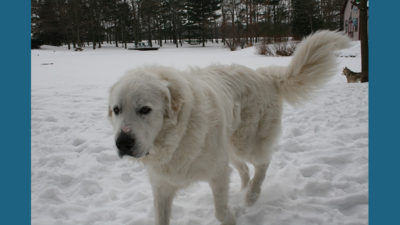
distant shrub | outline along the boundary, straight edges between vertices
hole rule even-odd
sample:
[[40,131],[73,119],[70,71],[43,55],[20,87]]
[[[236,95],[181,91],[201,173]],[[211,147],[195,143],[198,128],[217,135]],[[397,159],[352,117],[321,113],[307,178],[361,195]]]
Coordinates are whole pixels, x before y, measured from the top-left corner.
[[239,43],[242,50],[243,49],[247,46],[247,44],[245,40],[244,38],[242,41],[241,39]]
[[42,44],[43,46],[43,41],[39,39],[33,38],[31,38],[31,49],[39,49]]
[[228,48],[232,51],[236,51],[239,46],[242,49],[253,46],[253,43],[249,41],[244,38],[233,39],[229,38],[230,39],[225,39],[225,43]]
[[269,45],[264,42],[263,43],[256,46],[256,47],[258,54],[262,55],[271,56],[275,56],[275,53],[271,46],[272,45]]
[[238,46],[236,42],[235,43],[234,39],[226,39],[225,42],[227,46],[231,51],[235,51],[236,50]]
[[273,44],[268,44],[264,41],[256,47],[257,51],[257,53],[261,55],[272,56],[291,56],[294,52],[296,48],[297,44],[297,42],[289,41],[282,42],[278,42]]
[[297,44],[296,42],[282,42],[278,43],[275,43],[274,46],[276,50],[275,54],[279,56],[289,56],[293,55],[294,52],[296,48]]

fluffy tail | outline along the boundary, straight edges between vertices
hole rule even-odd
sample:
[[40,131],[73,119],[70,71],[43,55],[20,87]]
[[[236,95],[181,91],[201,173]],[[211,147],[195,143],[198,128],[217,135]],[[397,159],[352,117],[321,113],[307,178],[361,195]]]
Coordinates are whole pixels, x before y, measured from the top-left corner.
[[350,39],[342,33],[324,30],[325,31],[319,31],[305,38],[297,47],[290,64],[279,75],[274,77],[279,87],[281,94],[285,100],[292,104],[298,103],[307,98],[307,96],[328,80],[331,76],[335,74],[337,66],[334,51],[350,47]]

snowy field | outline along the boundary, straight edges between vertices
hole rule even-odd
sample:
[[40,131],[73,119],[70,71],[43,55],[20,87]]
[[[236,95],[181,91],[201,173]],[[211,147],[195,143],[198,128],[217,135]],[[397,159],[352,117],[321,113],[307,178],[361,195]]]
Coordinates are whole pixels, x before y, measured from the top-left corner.
[[[105,47],[93,51],[89,47],[82,52],[69,51],[64,48],[45,46],[39,50],[32,50],[32,109],[31,113],[32,157],[32,225],[150,225],[154,223],[154,214],[151,189],[143,165],[125,158],[119,159],[115,150],[111,126],[107,120],[107,100],[109,88],[126,70],[146,64],[161,64],[183,69],[193,66],[204,66],[217,63],[226,64],[238,63],[254,68],[272,65],[288,65],[291,57],[268,57],[257,55],[254,47],[232,52],[223,47],[214,46],[205,48],[188,46],[178,49],[171,47],[149,52],[129,51],[121,48]],[[346,66],[355,71],[360,71],[360,44],[355,42],[353,47],[338,54],[339,65],[337,75],[305,104],[295,107],[284,105],[283,129],[259,199],[252,208],[244,205],[244,192],[240,190],[240,179],[236,170],[232,173],[230,189],[230,204],[236,215],[238,225],[355,225],[368,224],[368,84],[348,84],[340,69]],[[208,184],[200,182],[180,191],[174,201],[171,220],[171,225],[213,225],[218,223],[214,215],[212,194]]]

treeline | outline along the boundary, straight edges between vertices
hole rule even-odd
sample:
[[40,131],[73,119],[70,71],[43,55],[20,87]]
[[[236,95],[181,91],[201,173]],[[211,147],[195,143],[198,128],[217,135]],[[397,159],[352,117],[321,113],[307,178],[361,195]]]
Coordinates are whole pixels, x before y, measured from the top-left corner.
[[339,29],[341,25],[341,9],[343,5],[343,0],[32,0],[31,6],[32,18],[32,38],[44,44],[57,45],[66,44],[69,49],[90,45],[94,48],[100,48],[104,42],[115,44],[116,47],[121,46],[126,48],[128,42],[137,44],[142,41],[147,41],[151,46],[154,42],[161,46],[168,41],[173,42],[178,48],[183,42],[200,43],[204,46],[207,41],[220,41],[231,46],[239,46],[251,45],[258,41],[260,37],[276,38],[292,36],[298,39],[318,29]]

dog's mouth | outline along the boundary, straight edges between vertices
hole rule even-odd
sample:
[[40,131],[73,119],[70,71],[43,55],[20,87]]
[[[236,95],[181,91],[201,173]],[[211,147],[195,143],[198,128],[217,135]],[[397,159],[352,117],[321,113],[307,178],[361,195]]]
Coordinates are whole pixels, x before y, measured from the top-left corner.
[[125,156],[132,157],[138,159],[142,158],[150,154],[149,152],[145,152],[129,151],[120,151],[119,149],[118,154],[118,155],[121,159]]

